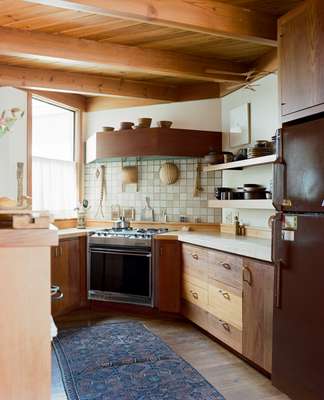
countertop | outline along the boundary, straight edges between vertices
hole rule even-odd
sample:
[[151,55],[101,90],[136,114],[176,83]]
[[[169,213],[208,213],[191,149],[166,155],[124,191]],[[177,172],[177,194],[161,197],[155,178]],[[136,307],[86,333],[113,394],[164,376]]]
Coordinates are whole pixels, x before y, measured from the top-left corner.
[[[179,240],[179,241],[235,254],[270,262],[271,262],[271,239],[263,239],[245,236],[236,236],[229,234],[217,232],[213,233],[209,232],[181,231],[170,231],[167,233],[158,235],[154,238],[159,239]],[[70,238],[83,236],[87,236],[88,233],[97,228],[91,227],[93,228],[79,229],[75,228],[63,229],[58,229],[58,234],[59,238]]]
[[58,235],[60,239],[65,238],[65,239],[69,238],[87,236],[88,234],[88,233],[96,229],[97,228],[87,228],[83,229],[73,228],[69,228],[65,229],[59,229],[58,231]]
[[179,241],[209,248],[222,251],[244,256],[270,262],[272,261],[271,251],[272,247],[270,239],[263,239],[245,236],[236,236],[218,232],[214,233],[187,231],[189,232],[181,231],[171,232],[162,235],[158,235],[157,239],[173,239],[177,237]]
[[56,246],[58,243],[58,230],[53,225],[48,229],[0,229],[0,248],[15,247],[47,247]]

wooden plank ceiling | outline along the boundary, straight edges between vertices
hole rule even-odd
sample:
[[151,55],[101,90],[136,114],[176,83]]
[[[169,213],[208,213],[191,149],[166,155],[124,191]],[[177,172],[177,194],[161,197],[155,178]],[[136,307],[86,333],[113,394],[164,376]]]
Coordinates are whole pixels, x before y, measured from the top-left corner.
[[[67,91],[92,95],[127,97],[127,105],[130,98],[141,99],[141,103],[162,102],[201,98],[216,97],[244,84],[246,80],[270,72],[275,68],[276,18],[299,4],[300,0],[186,0],[161,0],[115,0],[107,2],[100,0],[53,1],[45,0],[0,0],[0,85],[11,84],[23,87],[34,87],[60,91],[64,90],[64,73],[69,73],[66,84]],[[145,6],[151,14],[147,16]],[[116,103],[120,105],[120,97]]]

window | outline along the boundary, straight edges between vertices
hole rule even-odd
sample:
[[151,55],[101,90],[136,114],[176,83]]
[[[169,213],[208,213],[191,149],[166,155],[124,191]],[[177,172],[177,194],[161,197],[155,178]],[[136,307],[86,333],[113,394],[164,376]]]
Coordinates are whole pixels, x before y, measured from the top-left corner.
[[32,183],[33,209],[38,210],[48,210],[57,217],[68,217],[72,215],[77,202],[77,179],[75,157],[75,111],[70,110],[35,98],[32,99]]

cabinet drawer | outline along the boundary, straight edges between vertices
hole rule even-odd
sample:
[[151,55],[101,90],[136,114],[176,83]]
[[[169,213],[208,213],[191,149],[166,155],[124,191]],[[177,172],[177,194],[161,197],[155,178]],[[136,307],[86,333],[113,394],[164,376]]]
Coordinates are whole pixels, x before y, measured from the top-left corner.
[[223,320],[216,317],[209,313],[208,316],[208,332],[232,348],[238,352],[242,354],[242,331],[229,323]]
[[181,313],[188,319],[207,331],[208,331],[208,315],[209,315],[207,311],[185,300],[182,300],[181,305]]
[[217,280],[226,284],[234,287],[240,289],[242,288],[242,278],[243,262],[243,258],[241,257],[212,250],[209,250],[209,260],[208,273],[209,277]]
[[215,316],[233,325],[241,330],[242,328],[242,292],[240,291],[225,285],[220,282],[210,279],[208,287],[208,296],[209,312]]
[[208,298],[207,290],[204,289],[194,284],[190,281],[186,280],[183,281],[183,286],[182,297],[188,301],[199,306],[200,307],[205,309],[207,308]]
[[202,281],[207,282],[208,278],[208,250],[200,247],[186,244],[182,244],[182,264],[183,272],[191,276],[198,278]]

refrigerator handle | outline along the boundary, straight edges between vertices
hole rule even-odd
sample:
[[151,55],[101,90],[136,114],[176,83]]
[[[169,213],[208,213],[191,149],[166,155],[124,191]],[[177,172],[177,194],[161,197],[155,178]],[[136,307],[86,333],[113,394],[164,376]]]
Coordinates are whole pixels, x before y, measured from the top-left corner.
[[274,264],[275,271],[274,298],[274,304],[276,308],[281,308],[281,275],[282,263],[280,251],[281,233],[281,229],[283,214],[278,212],[272,222],[272,260]]
[[275,262],[275,280],[274,297],[275,307],[279,309],[280,307],[281,309],[281,260],[279,260]]

